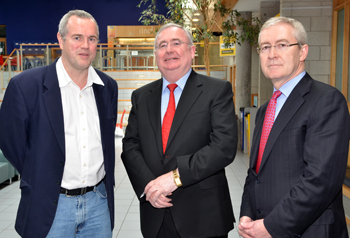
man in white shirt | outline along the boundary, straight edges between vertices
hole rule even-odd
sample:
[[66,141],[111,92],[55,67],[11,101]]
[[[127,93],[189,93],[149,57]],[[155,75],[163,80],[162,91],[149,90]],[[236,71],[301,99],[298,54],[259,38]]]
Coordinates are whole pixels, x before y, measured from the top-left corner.
[[26,71],[13,78],[8,86],[0,112],[0,148],[6,157],[22,175],[21,186],[22,194],[15,227],[18,233],[24,237],[111,237],[114,224],[114,198],[113,194],[115,154],[114,149],[114,133],[117,114],[117,103],[118,89],[117,84],[113,79],[101,72],[92,68],[91,64],[95,57],[99,36],[98,26],[95,20],[89,13],[79,10],[74,10],[69,12],[61,19],[57,35],[63,55],[51,65]]

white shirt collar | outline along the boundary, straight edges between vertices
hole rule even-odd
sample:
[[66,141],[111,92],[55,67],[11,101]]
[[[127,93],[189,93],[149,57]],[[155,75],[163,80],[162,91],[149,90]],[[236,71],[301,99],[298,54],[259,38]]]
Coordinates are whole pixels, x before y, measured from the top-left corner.
[[[70,83],[74,83],[74,82],[70,77],[64,67],[62,60],[62,58],[59,58],[56,64],[56,70],[58,78],[59,86],[61,88],[66,86]],[[92,86],[93,83],[98,84],[104,86],[104,84],[99,76],[93,68],[91,65],[88,70],[88,77],[86,86],[84,88],[91,86]]]

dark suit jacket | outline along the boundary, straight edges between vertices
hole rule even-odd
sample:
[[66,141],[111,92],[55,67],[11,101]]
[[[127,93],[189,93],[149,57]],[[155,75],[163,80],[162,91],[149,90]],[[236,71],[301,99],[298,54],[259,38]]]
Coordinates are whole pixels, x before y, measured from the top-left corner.
[[[236,154],[237,142],[237,127],[233,101],[232,87],[229,82],[199,75],[192,70],[178,104],[171,129],[165,154],[163,156],[162,147],[161,124],[161,109],[162,79],[149,84],[135,91],[132,96],[132,102],[133,106],[131,110],[123,144],[122,158],[134,189],[138,197],[142,194],[146,185],[153,179],[178,167],[183,186],[174,191],[171,197],[173,205],[170,209],[177,229],[181,237],[209,237],[227,234],[233,227],[234,218],[229,191],[224,168],[232,162]],[[140,199],[141,229],[144,237],[156,237],[163,220],[165,209],[157,209],[144,199]]]
[[255,167],[262,127],[266,109],[267,103],[258,110],[253,138],[250,162],[242,199],[241,216],[248,216],[254,220],[264,218],[264,224],[273,238],[293,237],[314,238],[348,238],[342,201],[342,185],[344,180],[348,154],[349,138],[349,113],[345,99],[339,91],[329,85],[313,80],[307,73],[293,90],[278,115],[270,133],[263,156],[259,174],[255,174]]
[[[0,111],[0,148],[5,156],[21,175],[21,200],[19,206],[15,228],[21,236],[37,238],[46,237],[54,220],[65,162],[65,146],[64,125],[60,90],[56,70],[56,62],[48,66],[27,70],[12,78],[6,91]],[[101,138],[103,147],[104,163],[106,174],[105,181],[111,218],[112,228],[114,224],[114,173],[115,157],[114,134],[117,112],[117,102],[118,88],[115,81],[103,73],[96,70],[105,85],[103,86],[93,84],[93,88],[100,120]]]

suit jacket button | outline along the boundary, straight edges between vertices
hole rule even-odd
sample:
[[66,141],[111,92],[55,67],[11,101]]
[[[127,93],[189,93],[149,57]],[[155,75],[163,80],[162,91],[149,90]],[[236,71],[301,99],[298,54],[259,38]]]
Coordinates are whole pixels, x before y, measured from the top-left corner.
[[63,160],[62,162],[61,160],[60,165],[62,165],[63,167],[64,163]]
[[262,182],[260,181],[262,180],[258,179],[256,180],[257,184],[260,184]]
[[56,206],[57,205],[57,201],[55,199],[52,204]]
[[58,185],[62,184],[61,183],[60,180],[57,180],[56,183]]
[[261,212],[258,208],[257,210],[257,214],[261,214]]

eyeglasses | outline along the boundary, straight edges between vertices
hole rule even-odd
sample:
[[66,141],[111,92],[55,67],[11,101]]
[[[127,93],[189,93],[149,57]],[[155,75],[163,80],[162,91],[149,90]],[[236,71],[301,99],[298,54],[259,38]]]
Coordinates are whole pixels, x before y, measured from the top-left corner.
[[284,52],[285,51],[290,47],[296,45],[301,45],[300,43],[288,44],[290,45],[283,43],[279,43],[274,46],[269,45],[265,45],[261,47],[258,47],[257,50],[258,54],[262,54],[269,53],[272,47],[275,47],[276,51],[280,52]]
[[[183,42],[179,40],[172,40],[170,43],[171,47],[173,47],[175,49],[180,48],[181,45],[185,43],[186,44],[190,45],[191,44],[187,42]],[[157,49],[162,50],[168,49],[167,48],[169,44],[168,42],[164,42],[160,43],[157,47]]]

